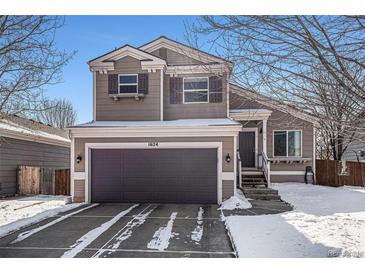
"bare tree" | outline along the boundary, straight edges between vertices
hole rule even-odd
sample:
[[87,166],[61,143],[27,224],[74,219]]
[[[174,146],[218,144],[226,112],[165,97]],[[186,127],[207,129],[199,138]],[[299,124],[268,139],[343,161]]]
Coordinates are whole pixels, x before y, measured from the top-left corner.
[[77,114],[73,107],[71,102],[65,99],[53,99],[55,100],[44,99],[42,107],[42,111],[37,111],[35,119],[45,124],[51,125],[51,126],[59,128],[65,128],[71,126],[75,124],[77,118]]
[[42,88],[48,85],[54,84],[60,82],[61,70],[70,59],[73,54],[69,54],[56,48],[55,41],[55,36],[56,32],[63,24],[63,19],[59,17],[37,16],[5,16],[0,15],[0,111],[1,115],[8,115],[15,114],[22,115],[41,110],[42,106]]
[[319,134],[322,154],[335,159],[340,160],[348,145],[353,141],[356,131],[364,131],[365,89],[365,18],[361,16],[204,16],[188,28],[188,38],[190,43],[197,44],[196,38],[205,38],[221,54],[235,63],[233,81],[250,90],[278,99],[313,115],[321,125]]

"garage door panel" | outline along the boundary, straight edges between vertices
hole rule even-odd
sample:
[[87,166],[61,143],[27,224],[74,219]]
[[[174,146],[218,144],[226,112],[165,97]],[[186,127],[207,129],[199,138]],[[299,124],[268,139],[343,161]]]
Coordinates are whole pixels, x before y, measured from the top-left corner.
[[92,150],[92,200],[95,202],[111,201],[126,202],[146,202],[169,203],[217,203],[217,149],[113,149],[111,150]]

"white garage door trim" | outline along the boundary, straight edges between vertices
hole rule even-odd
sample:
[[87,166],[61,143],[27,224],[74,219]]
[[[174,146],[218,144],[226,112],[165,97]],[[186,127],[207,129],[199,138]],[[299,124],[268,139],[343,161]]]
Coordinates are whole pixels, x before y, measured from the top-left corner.
[[88,204],[91,202],[91,172],[89,172],[91,169],[91,155],[90,150],[93,149],[159,149],[188,148],[192,149],[197,148],[217,148],[217,200],[218,204],[222,204],[222,170],[223,166],[222,159],[222,142],[141,142],[139,143],[85,143],[85,200]]

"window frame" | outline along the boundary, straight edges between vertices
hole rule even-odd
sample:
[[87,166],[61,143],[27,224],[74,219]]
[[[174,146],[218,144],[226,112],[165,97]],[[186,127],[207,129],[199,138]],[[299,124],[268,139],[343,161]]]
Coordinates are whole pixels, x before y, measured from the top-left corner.
[[[204,104],[209,103],[210,100],[209,95],[209,77],[205,76],[205,77],[198,76],[200,77],[183,77],[183,104],[199,104],[203,103]],[[185,90],[185,80],[188,79],[206,79],[207,81],[207,90],[206,88],[207,94],[207,101],[191,102],[186,102],[185,99],[185,92],[206,91],[204,90],[206,89],[189,90]]]
[[[282,158],[287,158],[291,157],[296,158],[302,158],[303,156],[303,130],[301,129],[290,129],[288,130],[273,130],[272,141],[272,153],[273,157]],[[293,132],[297,131],[300,132],[300,156],[289,156],[288,153],[288,132]],[[275,132],[286,132],[286,156],[276,156],[275,153]]]
[[[134,95],[138,94],[138,74],[118,74],[118,94],[125,95]],[[136,76],[136,83],[120,83],[120,76]],[[136,92],[130,93],[121,93],[120,90],[120,86],[136,86]]]

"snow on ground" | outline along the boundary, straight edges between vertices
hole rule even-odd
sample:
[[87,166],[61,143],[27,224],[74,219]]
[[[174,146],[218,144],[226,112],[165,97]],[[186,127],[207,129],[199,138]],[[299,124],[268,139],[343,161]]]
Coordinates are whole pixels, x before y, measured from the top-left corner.
[[38,195],[22,198],[0,200],[0,238],[12,232],[20,229],[31,224],[33,224],[45,219],[75,208],[82,204],[69,204],[69,197],[65,196]]
[[198,213],[197,220],[197,224],[191,235],[191,239],[197,244],[200,242],[203,235],[203,219],[204,209],[201,207],[200,206]]
[[170,216],[170,218],[166,226],[161,227],[154,233],[153,238],[149,243],[148,242],[147,248],[151,249],[155,249],[161,251],[167,249],[169,244],[169,240],[177,235],[177,233],[172,233],[173,224],[176,218],[177,214],[177,212],[173,212]]
[[239,257],[365,257],[365,192],[361,188],[345,187],[336,188],[296,183],[273,184],[273,188],[278,189],[282,199],[288,202],[294,206],[294,211],[273,215],[243,216],[233,216],[227,217],[226,221]]
[[[126,240],[132,236],[133,232],[134,229],[139,227],[143,224],[144,224],[148,216],[153,212],[156,207],[155,205],[155,207],[145,213],[142,212],[138,214],[125,225],[122,229],[97,252],[91,257],[100,257],[106,252],[108,252],[108,255],[112,254],[116,250],[118,249],[122,242]],[[103,256],[106,257],[106,255]]]
[[248,201],[244,195],[241,190],[236,190],[236,195],[231,197],[223,202],[219,208],[217,209],[222,210],[228,210],[243,209],[247,209],[252,207],[252,206],[249,201]]
[[72,245],[70,250],[66,251],[62,256],[62,258],[72,258],[74,257],[90,244],[103,233],[120,220],[123,216],[127,215],[130,211],[139,206],[139,204],[135,204],[127,209],[122,211],[110,220],[104,223],[92,230],[91,230],[80,238]]
[[88,206],[72,212],[64,215],[56,219],[41,226],[39,226],[30,230],[20,233],[15,240],[10,243],[13,244],[22,241],[27,238],[34,234],[39,232],[62,221],[76,214],[78,214],[93,207],[100,205],[98,204],[93,204]]

